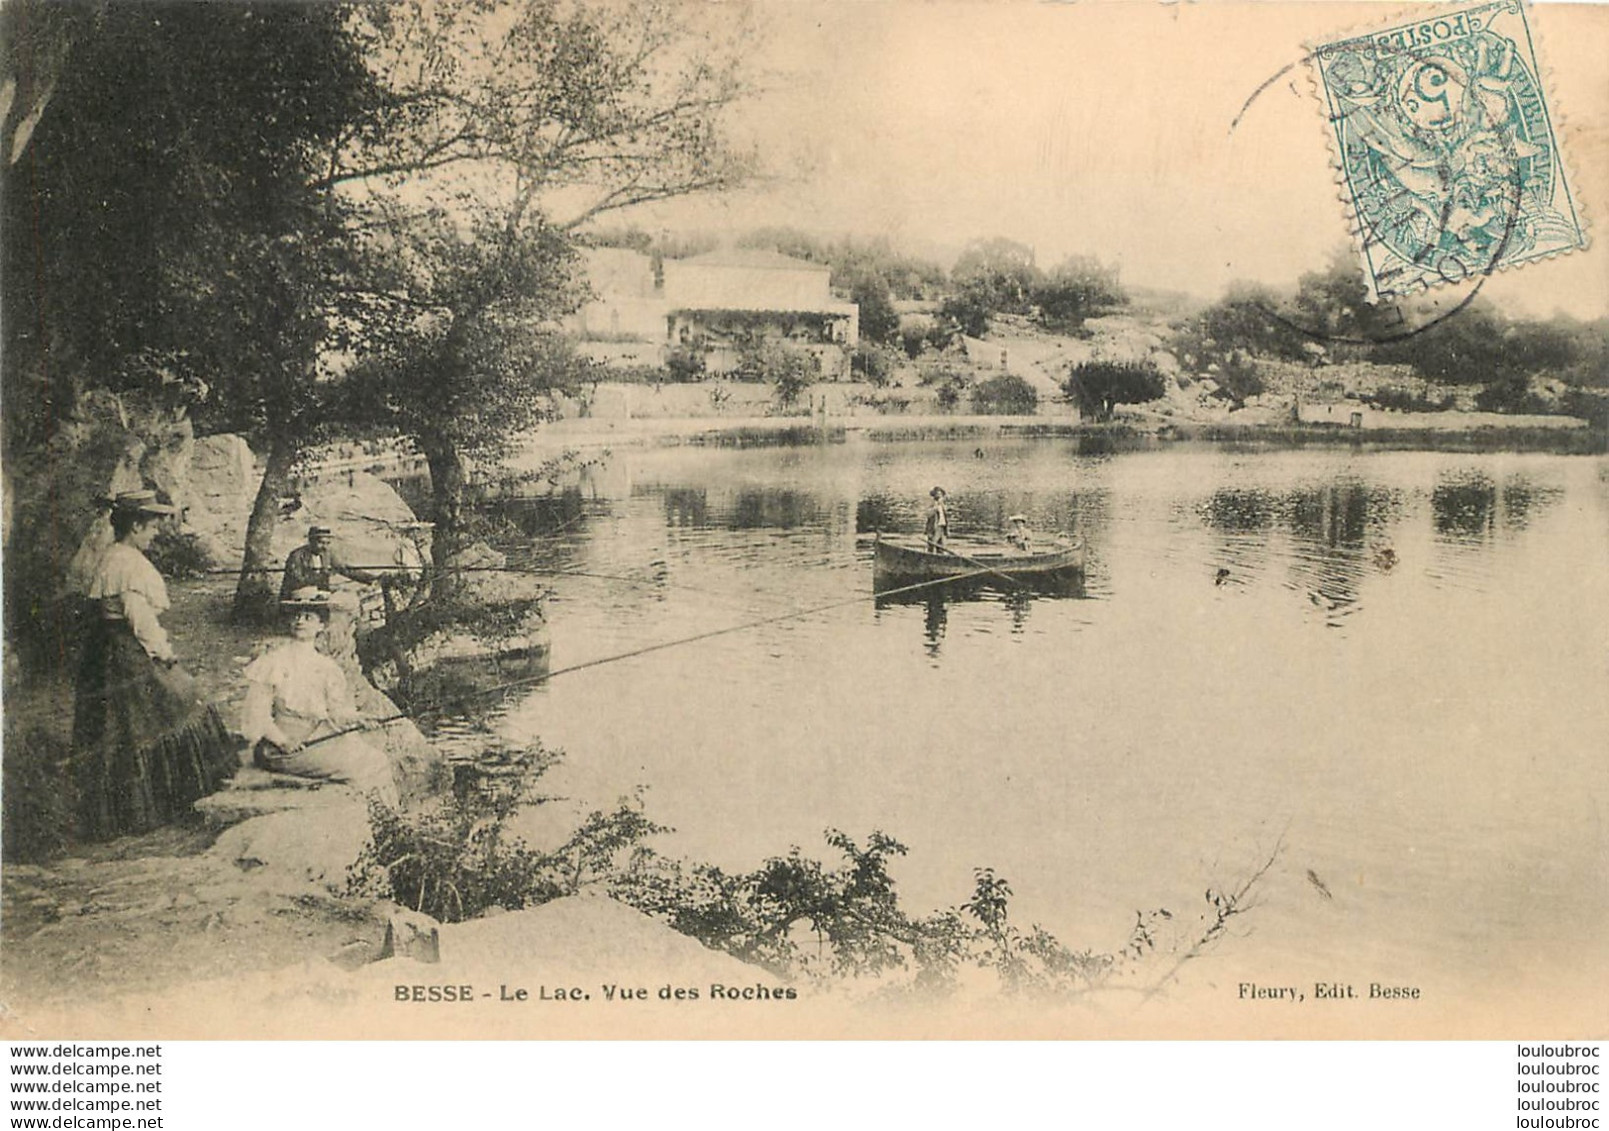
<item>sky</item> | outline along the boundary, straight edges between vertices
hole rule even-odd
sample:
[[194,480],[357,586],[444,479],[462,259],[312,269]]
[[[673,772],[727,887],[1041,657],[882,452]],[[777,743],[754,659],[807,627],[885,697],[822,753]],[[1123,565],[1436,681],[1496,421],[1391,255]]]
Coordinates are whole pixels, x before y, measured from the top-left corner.
[[[1216,296],[1233,279],[1285,284],[1322,265],[1351,239],[1330,163],[1325,120],[1304,66],[1305,45],[1402,19],[1397,5],[1273,2],[1256,4],[1060,3],[777,0],[754,8],[767,35],[756,65],[765,90],[734,117],[735,134],[756,144],[772,176],[757,187],[717,198],[676,202],[628,218],[646,227],[723,229],[783,223],[823,234],[885,235],[912,252],[951,256],[972,239],[1000,235],[1028,244],[1042,267],[1087,252],[1119,266],[1130,284]],[[1530,10],[1552,109],[1563,118],[1563,151],[1589,219],[1602,217],[1609,202],[1609,92],[1601,62],[1609,56],[1609,6],[1551,5]],[[1527,314],[1609,315],[1609,253],[1597,248],[1499,274],[1486,284],[1486,294]]]

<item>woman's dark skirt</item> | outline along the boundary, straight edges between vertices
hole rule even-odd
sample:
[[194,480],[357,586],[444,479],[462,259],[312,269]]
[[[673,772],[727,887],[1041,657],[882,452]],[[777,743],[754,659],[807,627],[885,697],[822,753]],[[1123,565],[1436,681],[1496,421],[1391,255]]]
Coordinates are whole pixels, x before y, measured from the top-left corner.
[[199,701],[188,673],[160,665],[146,654],[126,622],[96,619],[88,632],[78,680],[74,725],[74,772],[82,836],[95,841],[144,832],[185,817],[196,800],[217,790],[239,767],[233,741],[214,707]]

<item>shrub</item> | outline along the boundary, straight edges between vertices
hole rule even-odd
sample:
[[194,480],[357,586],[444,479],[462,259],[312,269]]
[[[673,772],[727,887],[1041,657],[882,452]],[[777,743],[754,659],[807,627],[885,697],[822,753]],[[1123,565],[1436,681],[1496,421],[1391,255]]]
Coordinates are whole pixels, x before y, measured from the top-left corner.
[[804,391],[820,379],[820,363],[816,356],[808,350],[772,339],[767,339],[755,347],[745,351],[739,361],[737,372],[742,379],[775,383],[777,403],[784,408],[793,406]]
[[972,390],[971,403],[974,412],[982,414],[1021,415],[1031,415],[1037,410],[1038,392],[1020,375],[1006,373],[990,378]]
[[1143,403],[1161,398],[1165,393],[1165,377],[1155,366],[1147,362],[1090,361],[1071,366],[1062,390],[1078,405],[1082,414],[1104,422],[1110,420],[1117,404]]
[[692,346],[678,345],[670,348],[666,353],[665,368],[672,382],[684,383],[702,380],[706,372],[706,360],[702,350]]
[[877,388],[885,387],[894,375],[894,361],[887,348],[863,342],[857,345],[851,359],[851,372]]
[[1457,399],[1451,393],[1438,400],[1431,400],[1427,393],[1416,393],[1400,386],[1384,386],[1361,398],[1363,402],[1385,410],[1408,412],[1435,412],[1446,411],[1454,407]]

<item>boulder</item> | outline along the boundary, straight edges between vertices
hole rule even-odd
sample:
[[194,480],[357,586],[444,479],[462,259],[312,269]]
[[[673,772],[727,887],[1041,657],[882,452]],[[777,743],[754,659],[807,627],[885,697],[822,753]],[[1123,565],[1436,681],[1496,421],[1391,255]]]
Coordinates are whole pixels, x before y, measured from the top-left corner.
[[332,785],[318,791],[331,797],[331,802],[286,810],[252,818],[223,832],[207,854],[258,876],[271,887],[299,887],[316,884],[337,891],[345,889],[348,870],[371,839],[365,800],[348,788]]

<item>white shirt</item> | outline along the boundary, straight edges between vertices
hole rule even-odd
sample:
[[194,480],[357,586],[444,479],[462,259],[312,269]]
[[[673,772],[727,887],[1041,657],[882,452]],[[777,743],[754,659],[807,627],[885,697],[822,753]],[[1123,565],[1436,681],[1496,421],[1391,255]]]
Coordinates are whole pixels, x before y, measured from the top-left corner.
[[150,657],[160,660],[172,660],[174,653],[166,633],[157,616],[170,607],[164,580],[140,550],[119,541],[109,547],[96,565],[87,588],[87,596],[100,603],[103,615],[110,619],[127,620],[138,642]]
[[316,729],[327,733],[358,721],[344,672],[335,661],[317,651],[312,641],[291,640],[277,645],[243,669],[248,683],[242,730],[251,745],[264,736],[283,747],[304,740]]

